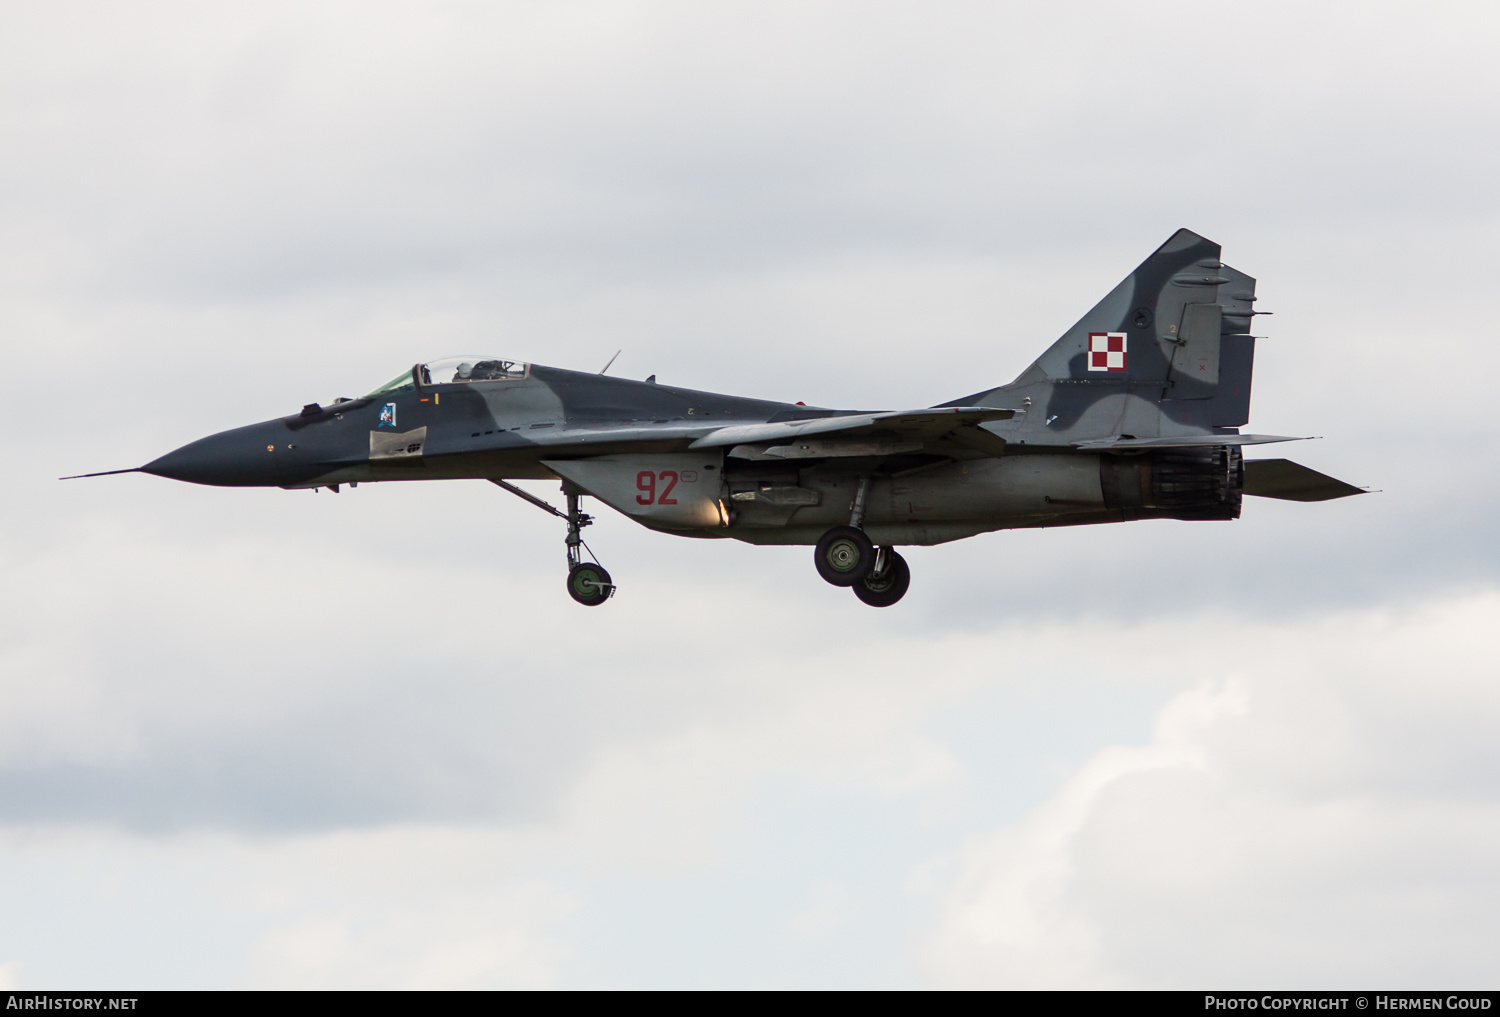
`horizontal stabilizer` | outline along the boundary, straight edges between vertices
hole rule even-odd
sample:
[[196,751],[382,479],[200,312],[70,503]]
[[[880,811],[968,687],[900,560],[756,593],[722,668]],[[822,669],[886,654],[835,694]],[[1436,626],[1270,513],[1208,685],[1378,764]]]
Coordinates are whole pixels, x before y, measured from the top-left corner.
[[1083,451],[1142,450],[1236,446],[1282,442],[1308,439],[1298,437],[1248,434],[1228,434],[1224,435],[1199,435],[1176,437],[1142,439],[1118,437],[1076,442],[1073,446]]
[[1012,419],[1018,411],[983,407],[939,407],[920,410],[870,413],[761,424],[737,425],[720,428],[698,439],[690,447],[695,449],[764,442],[783,443],[814,434],[868,435],[879,434],[915,441],[934,440],[964,425],[976,425],[988,421]]
[[1244,465],[1243,493],[1247,495],[1304,502],[1323,501],[1366,493],[1366,490],[1346,483],[1285,459],[1246,461]]

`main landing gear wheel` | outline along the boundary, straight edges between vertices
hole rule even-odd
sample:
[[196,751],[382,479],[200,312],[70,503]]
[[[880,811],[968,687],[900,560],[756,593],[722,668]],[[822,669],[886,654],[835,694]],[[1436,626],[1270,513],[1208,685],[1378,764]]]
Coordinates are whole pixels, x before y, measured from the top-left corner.
[[866,604],[875,607],[886,607],[897,603],[906,593],[910,584],[910,570],[906,560],[891,547],[881,548],[882,555],[885,559],[883,569],[877,573],[873,571],[864,579],[852,587],[856,597]]
[[815,562],[819,575],[830,584],[842,587],[854,586],[867,577],[874,567],[876,554],[873,544],[861,530],[851,526],[839,526],[828,530],[818,541],[815,550]]
[[571,567],[567,580],[568,591],[575,601],[586,606],[597,606],[605,602],[611,595],[614,589],[609,573],[596,563],[583,562]]

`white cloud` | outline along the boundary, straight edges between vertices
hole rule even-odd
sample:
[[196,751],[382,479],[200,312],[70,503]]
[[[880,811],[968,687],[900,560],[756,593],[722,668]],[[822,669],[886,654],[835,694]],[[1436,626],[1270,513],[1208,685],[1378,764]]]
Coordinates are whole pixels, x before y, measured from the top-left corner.
[[237,981],[250,986],[281,988],[380,987],[410,989],[506,988],[555,988],[573,954],[562,932],[578,905],[575,895],[544,879],[516,878],[507,858],[507,838],[482,831],[428,829],[356,834],[237,849],[234,869],[253,889],[221,881],[216,892],[236,910],[250,911],[271,927],[247,950]]
[[943,985],[1014,987],[1187,987],[1272,984],[1303,987],[1372,984],[1418,988],[1493,978],[1500,937],[1500,881],[1488,861],[1500,852],[1500,755],[1491,736],[1500,715],[1500,655],[1489,636],[1500,623],[1500,596],[1491,593],[1426,606],[1411,618],[1376,612],[1278,628],[1197,621],[1175,633],[1156,623],[1128,640],[1175,637],[1176,653],[1198,661],[1206,680],[1162,709],[1149,745],[1104,749],[1072,776],[1052,799],[1019,821],[965,844],[924,954],[926,969]]
[[[1431,602],[1410,618],[1381,610],[1266,623],[1207,612],[1164,621],[1022,624],[942,641],[886,634],[837,664],[802,645],[744,655],[733,678],[667,724],[604,726],[550,808],[532,815],[443,824],[390,821],[326,832],[134,834],[89,827],[11,828],[0,848],[15,927],[3,942],[29,987],[99,981],[192,984],[161,957],[207,953],[195,974],[210,985],[452,987],[612,985],[915,984],[1106,986],[1436,984],[1484,975],[1500,936],[1500,888],[1489,863],[1500,844],[1495,653],[1482,637],[1500,618],[1500,593]],[[1181,688],[1140,741],[1080,754],[992,832],[995,796],[1014,795],[1022,768],[1069,737],[1097,746],[1128,690]],[[113,962],[60,956],[40,916],[63,923],[69,944],[125,923],[136,932]],[[907,952],[928,898],[940,905],[919,959]],[[643,672],[616,674],[647,694]]]
[[818,888],[805,909],[795,914],[789,922],[789,933],[796,939],[813,940],[826,938],[848,920],[850,907],[850,896],[846,888],[836,883],[826,883]]
[[[1486,973],[1493,929],[1453,905],[1454,885],[1483,888],[1494,765],[1486,651],[1427,604],[1491,626],[1495,578],[1496,426],[1487,418],[1498,104],[1493,5],[1145,4],[365,5],[77,3],[14,9],[0,38],[0,336],[10,369],[6,479],[0,510],[0,977],[35,985],[906,985],[916,978],[907,944],[926,905],[901,887],[923,858],[928,885],[966,857],[928,972],[978,982],[1016,970],[1080,984],[1167,984],[1226,972],[1227,956],[1336,967],[1383,928],[1415,958],[1445,950],[1459,974]],[[1258,351],[1254,429],[1329,437],[1286,454],[1387,494],[1321,506],[1251,502],[1236,525],[1169,523],[999,535],[911,552],[915,586],[898,611],[870,612],[815,579],[805,550],[672,540],[605,514],[589,535],[622,591],[595,613],[565,599],[556,522],[480,484],[363,486],[344,495],[208,490],[136,476],[56,484],[59,474],[134,465],[202,434],[374,386],[417,358],[476,348],[592,370],[623,345],[617,373],[719,390],[848,406],[911,406],[1008,380],[1172,230],[1185,224],[1221,241],[1278,316]],[[1424,833],[1450,822],[1471,830],[1474,849]],[[1460,920],[1453,935],[1409,917],[1422,909]]]

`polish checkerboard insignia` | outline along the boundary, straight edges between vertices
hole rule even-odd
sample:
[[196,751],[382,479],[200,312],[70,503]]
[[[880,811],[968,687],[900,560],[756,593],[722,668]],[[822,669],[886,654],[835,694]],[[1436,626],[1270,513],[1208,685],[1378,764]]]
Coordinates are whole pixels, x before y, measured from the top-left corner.
[[1089,349],[1087,369],[1091,371],[1126,371],[1126,334],[1109,332],[1089,332]]

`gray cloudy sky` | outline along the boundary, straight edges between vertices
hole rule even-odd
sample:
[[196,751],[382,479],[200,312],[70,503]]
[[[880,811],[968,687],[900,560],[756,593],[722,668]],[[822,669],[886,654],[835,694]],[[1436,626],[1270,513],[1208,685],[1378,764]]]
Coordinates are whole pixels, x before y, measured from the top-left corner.
[[[1500,970],[1500,666],[1499,425],[1490,409],[1500,148],[1500,19],[1491,3],[1274,4],[0,3],[0,338],[11,369],[11,451],[0,524],[0,986],[1427,986],[1492,984]],[[137,465],[200,435],[369,389],[416,360],[470,349],[589,370],[623,347],[614,373],[715,390],[851,407],[925,406],[1010,379],[1178,226],[1215,238],[1274,313],[1258,350],[1253,429],[1323,437],[1287,454],[1382,494],[1318,506],[1248,501],[1242,520],[998,534],[910,553],[915,585],[900,608],[876,613],[817,580],[805,549],[673,540],[607,514],[589,535],[622,591],[597,612],[567,600],[556,522],[481,483],[365,486],[342,494],[204,489],[137,475],[58,484],[62,474]]]

